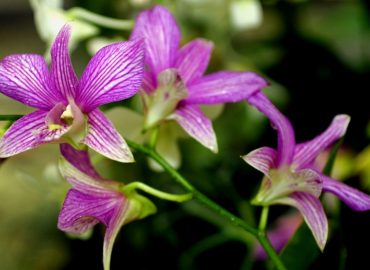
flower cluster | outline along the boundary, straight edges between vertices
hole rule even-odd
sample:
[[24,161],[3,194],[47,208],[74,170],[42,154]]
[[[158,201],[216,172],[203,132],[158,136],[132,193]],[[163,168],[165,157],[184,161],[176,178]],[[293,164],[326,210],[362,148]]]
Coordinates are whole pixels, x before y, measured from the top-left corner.
[[[112,247],[120,228],[126,223],[143,218],[155,212],[156,208],[152,202],[135,191],[136,185],[127,186],[122,183],[102,178],[94,168],[87,151],[88,147],[110,159],[122,162],[133,162],[134,158],[127,144],[108,119],[98,108],[102,105],[127,99],[138,93],[142,98],[144,110],[143,131],[154,130],[167,121],[175,121],[188,134],[207,148],[215,152],[219,151],[211,120],[200,110],[200,105],[206,105],[245,101],[262,112],[277,130],[277,150],[267,147],[259,148],[242,157],[249,164],[264,174],[261,187],[252,203],[263,206],[278,204],[290,205],[298,209],[311,230],[320,249],[324,249],[328,234],[328,222],[319,197],[322,192],[331,192],[356,211],[370,210],[370,197],[365,194],[323,174],[315,162],[317,156],[345,134],[350,118],[346,115],[338,115],[324,132],[310,141],[297,144],[291,123],[269,100],[261,90],[267,85],[266,80],[252,72],[222,71],[205,75],[213,47],[212,42],[198,38],[180,48],[180,30],[172,14],[163,7],[156,6],[139,14],[129,41],[115,43],[102,48],[92,58],[79,80],[76,75],[71,62],[69,51],[70,26],[64,26],[57,35],[51,48],[51,69],[40,55],[26,54],[8,56],[0,61],[0,92],[37,110],[17,120],[0,139],[0,158],[9,157],[47,143],[59,143],[62,156],[59,166],[62,175],[72,186],[66,196],[58,219],[58,228],[67,232],[81,234],[100,222],[106,226],[103,253],[104,269],[109,269]],[[146,187],[145,190],[171,200],[177,200],[172,196]],[[282,241],[275,240],[278,249],[282,247]],[[176,201],[187,201],[188,197]]]

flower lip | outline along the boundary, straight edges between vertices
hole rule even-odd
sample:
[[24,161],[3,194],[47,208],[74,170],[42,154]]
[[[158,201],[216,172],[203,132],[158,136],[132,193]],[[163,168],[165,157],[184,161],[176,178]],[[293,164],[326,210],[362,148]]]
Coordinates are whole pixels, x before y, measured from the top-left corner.
[[176,69],[171,68],[163,71],[158,75],[158,85],[157,90],[153,92],[148,94],[143,91],[141,92],[143,96],[144,104],[146,111],[146,115],[144,125],[144,130],[149,129],[158,124],[160,121],[164,120],[171,115],[178,105],[180,101],[188,96],[188,91],[184,83]]

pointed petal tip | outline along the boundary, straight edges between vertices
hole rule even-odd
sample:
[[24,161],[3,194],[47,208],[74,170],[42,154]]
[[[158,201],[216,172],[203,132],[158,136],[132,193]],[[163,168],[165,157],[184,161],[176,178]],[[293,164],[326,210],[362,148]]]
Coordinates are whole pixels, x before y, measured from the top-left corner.
[[[132,163],[136,162],[134,157],[131,151],[126,152],[125,150],[125,154],[121,156],[122,157],[115,159],[118,161],[124,163]],[[125,143],[123,146],[122,144],[122,149],[125,149],[126,151],[127,146]]]
[[341,127],[342,128],[342,132],[340,136],[344,136],[344,135],[346,132],[348,126],[351,119],[350,115],[342,114],[334,117],[333,122],[332,120],[333,125],[337,125]]
[[210,145],[208,147],[213,153],[217,154],[219,151],[218,145],[216,140],[215,142],[214,142]]
[[271,168],[275,166],[276,152],[274,149],[267,147],[262,147],[252,151],[245,155],[241,156],[242,159],[249,165],[263,173],[265,176],[269,175],[269,172]]

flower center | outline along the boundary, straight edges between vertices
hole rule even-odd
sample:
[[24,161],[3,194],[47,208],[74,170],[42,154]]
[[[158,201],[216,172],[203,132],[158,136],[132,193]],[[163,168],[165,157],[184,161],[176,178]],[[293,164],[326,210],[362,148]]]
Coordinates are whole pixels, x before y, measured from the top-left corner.
[[290,167],[285,166],[280,168],[270,170],[269,176],[265,176],[263,180],[259,191],[255,198],[252,201],[253,204],[262,205],[268,205],[272,204],[277,200],[281,198],[289,196],[292,192],[306,192],[311,194],[317,197],[320,195],[322,187],[321,182],[318,175],[315,171],[308,169],[304,169],[296,172]]
[[154,92],[149,94],[143,93],[145,116],[144,126],[144,130],[150,129],[158,124],[162,121],[169,118],[170,116],[175,110],[177,106],[180,101],[187,97],[188,92],[184,83],[181,79],[176,69],[167,69],[158,74],[158,87]]
[[46,123],[49,133],[55,137],[55,134],[59,134],[58,137],[64,141],[71,143],[77,149],[81,141],[86,135],[87,129],[87,121],[86,117],[72,99],[69,103],[66,107],[63,103],[58,103],[51,109],[47,115],[46,119]]

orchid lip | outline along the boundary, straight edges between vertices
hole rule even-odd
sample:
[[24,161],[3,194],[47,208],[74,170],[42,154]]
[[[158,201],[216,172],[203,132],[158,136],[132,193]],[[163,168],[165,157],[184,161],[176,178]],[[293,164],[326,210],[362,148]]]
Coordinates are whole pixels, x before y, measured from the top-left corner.
[[167,69],[158,74],[158,85],[157,90],[149,94],[148,94],[143,91],[143,96],[146,109],[146,115],[144,125],[144,131],[154,127],[160,122],[166,119],[168,119],[175,110],[181,100],[185,99],[188,95],[188,90],[187,90],[184,82],[183,82],[176,69]]

